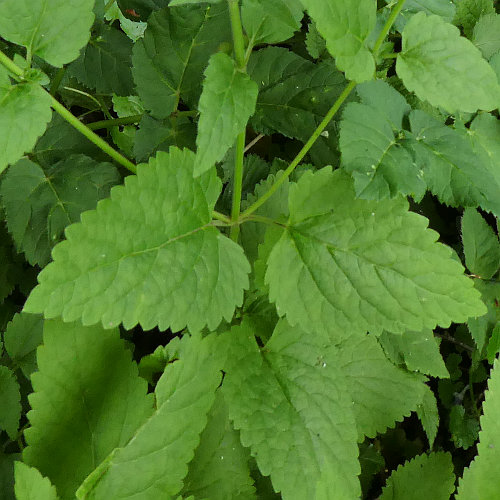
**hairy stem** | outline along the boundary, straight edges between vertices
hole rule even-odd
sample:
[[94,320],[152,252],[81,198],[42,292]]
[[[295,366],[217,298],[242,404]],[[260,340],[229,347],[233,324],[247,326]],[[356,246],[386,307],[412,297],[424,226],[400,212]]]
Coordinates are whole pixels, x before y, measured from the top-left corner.
[[125,117],[106,120],[102,120],[90,123],[86,125],[90,130],[95,130],[109,128],[116,126],[135,124],[139,122],[144,115],[141,114],[134,115]]
[[345,87],[342,93],[330,109],[325,117],[309,139],[285,171],[283,175],[271,186],[271,188],[246,210],[242,213],[242,217],[246,217],[254,212],[272,196],[292,173],[312,147],[318,138],[328,125],[340,108],[349,95],[356,86],[356,82],[352,81]]
[[374,46],[373,51],[373,55],[375,59],[381,47],[389,32],[397,17],[401,11],[404,5],[406,0],[398,0],[398,2],[392,11],[377,39]]

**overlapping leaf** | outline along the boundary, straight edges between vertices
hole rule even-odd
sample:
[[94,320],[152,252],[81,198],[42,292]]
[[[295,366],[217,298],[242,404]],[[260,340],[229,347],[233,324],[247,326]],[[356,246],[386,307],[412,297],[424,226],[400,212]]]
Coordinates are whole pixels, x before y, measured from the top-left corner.
[[301,20],[303,16],[303,9],[300,0],[244,0],[241,9],[241,14],[244,28],[253,45],[261,43],[278,43],[291,37],[295,31],[299,30],[301,26]]
[[401,466],[391,474],[379,500],[420,500],[423,498],[431,498],[434,500],[448,500],[455,489],[454,483],[455,479],[452,460],[450,453],[438,452],[427,455],[423,454],[418,456]]
[[18,426],[21,415],[20,392],[18,383],[14,374],[9,368],[0,365],[0,399],[1,403],[0,408],[0,429],[6,431],[11,440],[15,440],[17,437]]
[[32,375],[33,393],[29,398],[32,410],[27,414],[32,426],[24,432],[28,445],[23,454],[24,462],[35,467],[55,485],[62,499],[74,498],[75,491],[84,478],[97,467],[115,447],[124,446],[143,422],[152,413],[152,399],[147,394],[147,383],[138,377],[137,368],[116,329],[104,330],[100,327],[84,327],[76,323],[66,324],[57,320],[44,322],[44,345],[37,350],[38,371]]
[[215,392],[222,378],[221,370],[224,362],[224,352],[216,336],[210,336],[203,339],[199,336],[186,339],[179,361],[168,365],[155,390],[156,400],[156,411],[135,433],[132,439],[123,447],[115,449],[85,481],[77,492],[77,499],[82,500],[103,500],[114,499],[155,500],[159,498],[175,498],[182,488],[182,481],[188,471],[187,463],[193,458],[194,451],[200,440],[199,436],[207,422],[207,415],[215,399]]
[[361,98],[361,103],[349,103],[344,111],[340,132],[340,147],[342,155],[342,164],[345,170],[352,173],[357,196],[366,199],[379,199],[396,196],[400,194],[411,194],[417,199],[421,199],[426,190],[426,186],[409,151],[404,146],[404,134],[401,134],[403,117],[411,110],[404,97],[382,80],[360,84],[356,89]]
[[338,68],[345,72],[347,79],[361,82],[372,79],[375,71],[375,63],[372,55],[366,45],[366,40],[376,25],[376,3],[371,0],[361,0],[354,2],[347,0],[334,0],[327,2],[320,0],[300,0],[316,24],[318,30],[326,41],[327,48],[335,60]]
[[385,201],[373,202],[356,199],[351,180],[343,173],[326,167],[315,173],[306,172],[289,193],[290,220],[281,238],[273,249],[267,263],[266,281],[269,285],[271,301],[276,303],[278,313],[294,325],[299,324],[306,330],[342,338],[354,332],[370,330],[378,333],[384,328],[395,333],[449,325],[451,321],[463,322],[470,316],[484,314],[484,307],[470,281],[463,274],[463,267],[453,259],[450,249],[436,242],[438,234],[427,228],[427,219],[409,211],[407,202],[401,198]]
[[224,392],[235,427],[241,431],[241,440],[244,445],[251,447],[262,475],[270,475],[275,490],[282,493],[284,500],[311,498],[356,498],[360,493],[358,478],[359,468],[357,458],[356,431],[350,398],[342,391],[341,374],[336,364],[325,364],[321,359],[322,349],[314,344],[284,334],[278,340],[273,337],[261,353],[250,329],[245,323],[240,327],[236,327],[224,336],[229,346]]
[[496,359],[488,384],[488,390],[485,395],[485,400],[483,404],[483,414],[480,420],[481,430],[479,434],[479,442],[477,446],[478,455],[468,468],[464,472],[463,478],[459,482],[458,494],[456,496],[457,500],[479,500],[485,498],[494,498],[500,487],[500,444],[499,440],[500,432],[500,421],[498,417],[500,410],[500,376],[499,361]]
[[15,462],[15,491],[17,500],[58,500],[56,489],[47,478],[44,478],[36,468],[30,467],[21,462]]
[[453,23],[463,27],[466,36],[470,38],[473,32],[473,29],[481,16],[494,13],[495,11],[493,0],[460,0],[457,4],[457,12]]
[[120,30],[106,25],[99,30],[90,40],[88,44],[77,59],[68,68],[68,72],[89,88],[96,89],[98,93],[109,94],[114,93],[121,96],[126,96],[133,93],[133,82],[131,70],[133,42]]
[[214,166],[216,162],[220,161],[234,142],[239,134],[245,130],[249,118],[254,113],[258,90],[257,85],[244,73],[239,70],[232,59],[224,53],[217,53],[210,58],[209,64],[205,72],[205,78],[199,104],[200,118],[198,123],[197,148],[197,158],[195,170],[195,174],[199,175]]
[[[456,12],[456,5],[448,0],[406,0],[402,10],[395,23],[396,28],[401,31],[412,16],[416,13],[422,11],[429,15],[433,14],[442,17],[445,21],[450,22],[454,19]],[[384,0],[387,4],[391,4],[390,0]]]
[[486,59],[489,59],[500,50],[500,15],[496,14],[489,14],[481,17],[474,27],[473,38],[472,40],[475,46],[479,48]]
[[11,42],[25,46],[30,54],[36,54],[54,66],[60,67],[78,57],[80,49],[84,47],[89,40],[90,30],[94,20],[93,8],[94,0],[3,0],[0,6],[0,36]]
[[115,167],[109,163],[99,163],[83,155],[72,155],[44,170],[32,161],[25,159],[21,160],[7,171],[0,188],[0,193],[5,210],[8,228],[19,250],[24,252],[30,264],[46,265],[50,259],[50,252],[54,245],[60,241],[66,226],[79,220],[81,212],[95,208],[97,201],[108,196],[111,187],[120,181],[120,177]]
[[460,36],[459,30],[436,15],[427,16],[424,12],[419,12],[410,19],[403,31],[402,50],[397,59],[397,73],[409,90],[414,92],[421,100],[426,100],[434,106],[439,106],[451,113],[459,111],[475,112],[479,109],[486,110],[496,109],[500,102],[500,87],[497,77],[490,65],[483,59],[479,50],[468,40]]
[[201,91],[202,75],[210,57],[222,43],[231,41],[230,25],[226,1],[219,5],[185,6],[163,9],[151,15],[143,40],[139,40],[135,45],[133,53],[133,73],[138,92],[147,109],[151,110],[153,116],[157,118],[165,118],[176,110],[180,99],[191,107],[196,107]]
[[147,21],[152,12],[153,12],[168,6],[171,0],[117,0],[117,3],[123,13],[134,21],[142,20],[143,21]]
[[107,329],[122,323],[129,329],[139,323],[146,330],[158,325],[162,330],[170,327],[177,331],[185,327],[196,330],[207,324],[213,330],[223,318],[231,320],[236,305],[241,305],[244,288],[248,288],[249,265],[240,247],[220,233],[211,222],[212,209],[220,191],[220,182],[213,171],[194,179],[195,155],[189,151],[172,148],[169,154],[161,152],[146,165],[139,165],[137,176],[127,176],[124,187],[118,186],[111,190],[111,198],[100,202],[95,211],[85,212],[80,223],[69,226],[66,230],[67,239],[53,249],[53,261],[39,275],[39,286],[34,289],[25,306],[27,312],[43,312],[49,318],[61,315],[66,322],[81,318],[86,325],[101,321]]

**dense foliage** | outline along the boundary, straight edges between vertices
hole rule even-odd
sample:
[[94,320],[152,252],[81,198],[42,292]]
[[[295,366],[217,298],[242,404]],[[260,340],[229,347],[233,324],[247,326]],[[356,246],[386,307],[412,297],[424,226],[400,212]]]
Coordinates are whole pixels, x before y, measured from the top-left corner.
[[7,500],[97,500],[374,499],[491,500],[500,496],[500,238],[500,9],[493,0],[63,0],[1,0],[0,15],[0,498]]

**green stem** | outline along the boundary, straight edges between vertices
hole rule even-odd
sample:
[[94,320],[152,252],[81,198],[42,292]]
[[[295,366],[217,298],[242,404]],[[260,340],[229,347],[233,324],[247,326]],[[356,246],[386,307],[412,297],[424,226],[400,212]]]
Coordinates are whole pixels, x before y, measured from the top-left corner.
[[139,123],[143,116],[144,115],[140,114],[125,117],[106,120],[102,120],[91,123],[86,125],[90,130],[96,130],[100,129],[111,128],[115,126],[129,125]]
[[215,219],[223,222],[227,224],[227,225],[231,225],[232,223],[231,219],[227,216],[219,212],[215,211],[213,211],[212,214],[213,219]]
[[245,47],[243,31],[240,14],[239,0],[228,0],[233,39],[235,58],[239,68],[244,70],[245,66]]
[[49,93],[53,96],[55,95],[64,77],[66,69],[64,67],[59,69],[51,83],[50,89]]
[[254,212],[261,206],[276,192],[302,160],[328,125],[340,108],[349,95],[356,86],[356,82],[350,81],[320,124],[280,178],[272,185],[270,189],[246,210],[242,214],[243,217],[247,217]]
[[105,141],[91,130],[61,104],[51,95],[52,103],[52,108],[63,118],[83,135],[117,162],[132,172],[136,174],[136,166],[112,147]]
[[24,74],[23,70],[20,68],[9,58],[1,51],[0,52],[0,63],[5,67],[13,74],[18,77],[22,77]]
[[[243,179],[243,171],[244,169],[243,165],[246,133],[244,131],[238,135],[236,147],[236,154],[234,174],[233,192],[231,216],[232,222],[237,222],[239,218],[241,206],[242,189]],[[237,223],[231,227],[230,236],[233,241],[237,241],[239,234],[239,225]]]
[[374,58],[376,58],[380,49],[390,30],[396,19],[400,13],[404,5],[406,0],[398,0],[398,2],[392,11],[377,39],[374,46],[373,50],[373,54]]
[[109,0],[106,4],[104,8],[104,13],[106,14],[108,10],[112,7],[115,2],[115,0]]

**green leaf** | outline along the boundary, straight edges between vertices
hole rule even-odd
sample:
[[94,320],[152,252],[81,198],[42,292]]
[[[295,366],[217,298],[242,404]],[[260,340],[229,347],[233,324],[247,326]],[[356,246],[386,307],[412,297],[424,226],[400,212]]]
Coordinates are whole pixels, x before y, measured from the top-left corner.
[[452,206],[481,207],[485,210],[500,214],[500,176],[494,172],[489,158],[483,154],[478,154],[469,138],[471,134],[466,135],[450,127],[444,125],[422,111],[417,110],[410,113],[410,122],[413,135],[413,140],[410,146],[414,153],[416,162],[430,191],[437,196],[441,202]]
[[500,86],[492,68],[482,57],[480,51],[469,41],[461,36],[457,28],[447,23],[440,17],[419,12],[411,18],[403,30],[402,51],[398,56],[396,68],[398,76],[403,80],[405,86],[422,100],[426,100],[434,106],[440,106],[450,113],[459,111],[475,112],[479,109],[488,110],[496,109],[500,102]]
[[[444,378],[448,378],[449,374],[447,370],[439,350],[439,346],[431,330],[425,330],[421,331],[406,331],[400,334],[395,334],[388,332],[384,332],[380,337],[381,344],[387,352],[386,346],[389,344],[390,348],[394,349],[406,366],[411,371],[415,371],[435,377]],[[391,357],[393,361],[398,362]]]
[[481,17],[474,28],[472,41],[476,47],[480,49],[483,55],[486,59],[490,59],[494,54],[500,50],[500,15],[496,14],[488,14]]
[[309,15],[315,23],[320,34],[324,37],[328,51],[334,57],[338,68],[345,73],[347,79],[361,82],[372,79],[375,71],[375,63],[372,55],[366,45],[366,40],[376,25],[376,2],[369,0],[360,0],[356,2],[349,0],[335,0],[326,2],[322,0],[301,0]]
[[428,438],[430,448],[432,449],[438,431],[439,423],[439,415],[437,403],[435,395],[429,387],[425,386],[423,398],[421,404],[417,406],[416,412],[422,424],[422,426]]
[[489,279],[497,272],[500,267],[500,243],[498,237],[492,228],[476,210],[472,209],[465,209],[462,221],[462,238],[464,249],[466,265],[471,272],[484,279]]
[[246,500],[256,499],[253,481],[250,476],[248,462],[250,454],[240,443],[239,433],[234,430],[229,420],[228,409],[220,390],[216,394],[216,398],[208,418],[208,422],[200,438],[200,442],[193,459],[189,464],[189,470],[184,482],[183,497],[191,494],[196,498],[213,498],[219,500]]
[[450,496],[455,490],[452,458],[449,453],[441,452],[436,452],[428,455],[424,454],[416,457],[403,465],[398,467],[391,475],[387,481],[387,485],[383,490],[380,500],[420,500],[423,498],[431,498],[434,500],[449,500]]
[[19,458],[19,454],[4,454],[3,451],[0,451],[0,493],[2,500],[15,500],[14,491],[14,461]]
[[462,448],[466,450],[473,446],[478,437],[479,429],[479,423],[477,417],[474,415],[466,414],[465,408],[461,405],[456,405],[451,408],[449,419],[449,432],[451,433],[454,444],[458,448]]
[[[235,427],[241,431],[242,445],[251,447],[262,475],[270,475],[275,491],[281,491],[284,499],[327,498],[356,498],[361,494],[357,476],[360,472],[357,458],[356,431],[352,410],[352,402],[343,389],[342,377],[337,364],[321,362],[322,348],[316,344],[300,337],[283,321],[264,350],[260,350],[249,327],[244,323],[224,335],[229,347],[223,390]],[[327,488],[329,496],[322,492]]]
[[38,370],[31,376],[34,392],[29,398],[31,410],[27,415],[32,426],[24,432],[28,446],[24,449],[23,458],[27,464],[35,467],[54,484],[63,500],[73,498],[77,487],[101,462],[116,447],[125,445],[152,411],[152,399],[147,393],[147,383],[138,377],[137,368],[116,329],[104,330],[100,327],[84,327],[76,323],[68,324],[53,320],[44,322],[44,343],[37,352]]
[[37,469],[29,466],[21,462],[17,461],[15,464],[15,491],[17,500],[58,500],[56,489],[47,478],[43,477]]
[[3,132],[0,136],[0,174],[8,164],[12,164],[19,160],[26,151],[30,151],[35,144],[38,137],[42,135],[52,116],[50,107],[51,103],[50,96],[38,84],[24,83],[13,85],[2,81],[0,76],[0,128]]
[[426,190],[426,186],[409,151],[404,147],[405,137],[401,134],[403,118],[409,113],[410,108],[403,96],[383,81],[365,82],[356,88],[361,99],[361,103],[349,103],[344,110],[340,131],[340,144],[343,168],[352,174],[357,196],[366,199],[379,199],[398,196],[400,194],[411,195],[418,200],[422,198]]
[[477,278],[474,282],[475,288],[480,291],[482,300],[487,308],[487,313],[479,317],[471,318],[467,321],[468,328],[479,350],[482,351],[488,337],[499,320],[500,322],[500,308],[497,306],[500,301],[500,283],[492,282],[486,282]]
[[147,21],[152,12],[153,12],[168,6],[171,1],[169,0],[117,0],[117,3],[121,10],[125,14],[134,21],[140,21],[138,20]]
[[20,392],[19,385],[15,376],[9,368],[0,365],[0,400],[2,403],[0,407],[0,429],[5,430],[12,441],[17,439],[19,422],[21,415]]
[[136,43],[133,52],[133,74],[138,93],[147,109],[151,111],[155,118],[166,118],[177,109],[180,99],[192,108],[196,107],[201,93],[203,72],[210,57],[222,43],[232,41],[227,3],[223,2],[220,6],[188,6],[164,9],[154,13],[149,20],[143,39]]
[[292,36],[294,32],[300,30],[303,13],[303,9],[300,0],[243,0],[241,11],[242,20],[245,31],[253,45],[264,43],[274,44],[286,40]]
[[[456,12],[456,7],[454,3],[449,0],[406,0],[403,8],[395,24],[398,30],[402,31],[405,25],[413,15],[421,11],[422,11],[429,15],[437,15],[443,18],[447,22],[452,22]],[[384,0],[387,4],[391,4],[391,0]]]
[[496,325],[492,332],[491,337],[488,343],[487,350],[487,357],[489,364],[493,364],[497,354],[500,350],[500,322],[496,324]]
[[291,325],[300,324],[305,330],[342,339],[354,332],[380,332],[384,328],[395,333],[449,325],[451,321],[463,322],[470,316],[483,314],[484,307],[470,281],[463,274],[463,268],[453,257],[450,249],[436,242],[438,234],[427,228],[427,219],[408,211],[407,201],[399,197],[393,200],[374,202],[356,199],[351,180],[341,171],[331,172],[331,168],[326,167],[316,173],[306,172],[289,191],[290,221],[269,257],[266,281],[269,285],[271,301],[276,303],[278,313],[282,316],[286,315]]
[[305,42],[307,50],[310,56],[314,59],[318,59],[323,53],[326,49],[326,42],[318,31],[316,26],[314,22],[310,22],[308,25],[308,29]]
[[212,335],[202,340],[200,336],[186,338],[179,360],[168,365],[155,390],[156,402],[156,411],[136,432],[127,444],[113,451],[106,459],[83,483],[77,493],[78,500],[119,500],[124,499],[145,500],[155,500],[159,498],[171,498],[182,489],[182,481],[188,471],[187,463],[193,458],[194,451],[200,440],[199,436],[207,422],[207,415],[214,401],[215,392],[221,380],[221,371],[224,361],[224,351],[216,336]]
[[81,318],[85,325],[101,322],[107,329],[122,323],[128,330],[139,323],[146,330],[158,325],[162,331],[170,327],[177,332],[186,326],[196,331],[207,324],[213,331],[223,318],[230,321],[236,307],[242,304],[243,290],[248,287],[249,264],[239,246],[221,234],[211,222],[212,209],[220,191],[220,183],[214,171],[194,179],[195,155],[191,151],[172,148],[169,153],[160,153],[147,164],[139,165],[137,176],[126,177],[125,185],[112,188],[110,199],[102,200],[94,211],[84,212],[82,222],[66,228],[66,240],[55,246],[53,260],[39,275],[39,286],[34,289],[25,306],[25,312],[43,312],[48,319],[61,315],[66,322]]
[[114,93],[121,96],[127,96],[133,93],[133,82],[131,69],[132,61],[132,51],[133,43],[123,32],[111,26],[105,25],[90,39],[88,44],[77,59],[68,67],[68,72],[89,88],[96,89],[98,93],[107,94]]
[[33,0],[20,2],[16,0],[3,0],[0,6],[0,35],[6,40],[26,47],[29,54],[37,55],[52,65],[59,67],[77,58],[80,50],[87,44],[94,19],[93,8],[95,0]]
[[230,57],[223,53],[217,53],[210,58],[209,64],[205,72],[205,78],[199,104],[200,116],[198,125],[197,152],[195,175],[199,175],[214,166],[216,162],[220,161],[228,150],[233,144],[238,134],[244,131],[249,118],[254,113],[258,90],[257,85],[244,73],[238,70]]
[[160,121],[153,118],[145,114],[139,123],[139,128],[135,136],[134,145],[134,155],[140,161],[147,161],[147,159],[158,151],[167,151],[172,146],[176,146],[181,149],[186,148],[194,151],[195,147],[196,127],[189,118],[185,117],[170,118]]
[[5,210],[8,228],[19,250],[24,252],[30,264],[44,266],[49,262],[51,249],[62,239],[64,228],[71,223],[79,221],[81,212],[95,208],[98,200],[108,196],[112,186],[120,182],[120,175],[111,163],[99,163],[83,155],[72,155],[44,170],[40,166],[26,159],[22,159],[8,170],[0,186],[0,193]]
[[481,16],[495,13],[495,10],[493,0],[461,0],[457,2],[457,12],[454,20],[454,24],[462,26],[467,37],[470,38],[472,35],[474,27],[480,18]]
[[467,469],[465,469],[463,477],[459,481],[458,493],[456,496],[456,500],[479,500],[485,498],[495,498],[500,487],[500,444],[499,440],[500,432],[500,421],[498,417],[500,410],[500,375],[499,360],[497,359],[491,372],[483,406],[483,414],[480,420],[481,429],[479,433],[479,442],[477,446],[478,455]]
[[41,315],[34,315],[21,313],[15,315],[11,322],[7,326],[4,336],[4,346],[9,356],[18,368],[19,367],[27,378],[36,370],[36,348],[42,343],[43,321]]

